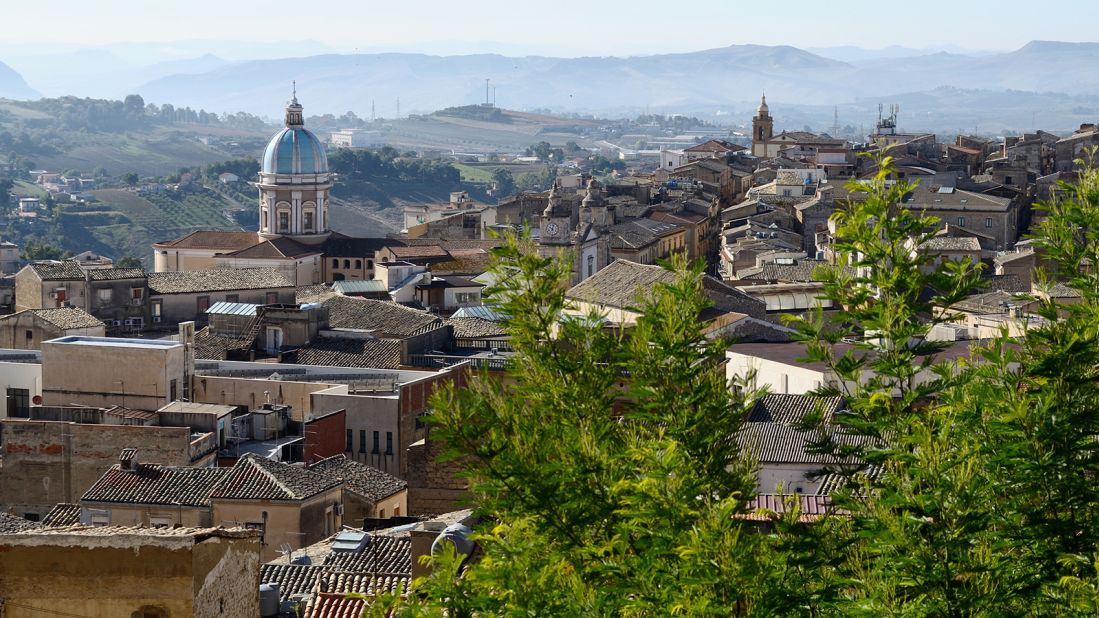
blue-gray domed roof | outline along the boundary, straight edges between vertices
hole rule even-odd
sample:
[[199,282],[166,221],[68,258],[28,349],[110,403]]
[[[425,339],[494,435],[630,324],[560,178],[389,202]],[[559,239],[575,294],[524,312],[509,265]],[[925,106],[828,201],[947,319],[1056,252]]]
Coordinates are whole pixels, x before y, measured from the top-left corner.
[[262,161],[262,172],[272,174],[315,174],[328,172],[327,156],[323,145],[313,133],[300,126],[283,128],[272,137],[265,150]]

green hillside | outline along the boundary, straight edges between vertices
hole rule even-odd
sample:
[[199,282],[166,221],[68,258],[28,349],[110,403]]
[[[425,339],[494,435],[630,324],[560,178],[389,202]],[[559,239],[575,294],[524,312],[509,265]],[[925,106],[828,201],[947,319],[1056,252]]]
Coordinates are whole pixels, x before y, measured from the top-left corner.
[[199,189],[194,192],[166,192],[158,194],[139,194],[130,190],[107,189],[91,192],[99,200],[84,209],[68,208],[63,210],[58,220],[62,248],[75,252],[86,250],[92,250],[114,258],[129,255],[140,258],[151,267],[151,243],[178,237],[199,229],[241,229],[231,218],[231,213],[239,208],[237,204],[208,189]]

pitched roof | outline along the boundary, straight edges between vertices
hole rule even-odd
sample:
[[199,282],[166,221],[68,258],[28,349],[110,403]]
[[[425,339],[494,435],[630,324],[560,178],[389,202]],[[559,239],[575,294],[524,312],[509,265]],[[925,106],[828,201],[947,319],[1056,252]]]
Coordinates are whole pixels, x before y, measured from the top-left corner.
[[780,422],[745,423],[735,437],[739,448],[751,452],[760,464],[843,464],[852,465],[860,463],[854,456],[837,456],[827,452],[819,452],[812,447],[826,437],[836,444],[845,446],[866,445],[872,444],[870,438],[845,433],[834,427],[806,430]]
[[790,394],[767,394],[758,400],[749,413],[746,420],[750,422],[776,422],[791,425],[797,425],[805,420],[809,415],[820,415],[825,419],[830,418],[840,411],[843,405],[842,397],[821,397],[812,395]]
[[118,463],[108,469],[81,497],[81,502],[93,502],[196,506],[205,506],[214,487],[227,475],[228,468],[201,468],[166,466],[138,463],[134,471],[123,470]]
[[396,493],[407,487],[406,482],[379,469],[347,458],[343,453],[311,464],[308,469],[317,473],[345,481],[345,488],[359,494],[373,502],[383,499]]
[[293,288],[294,284],[280,270],[265,268],[220,268],[210,270],[175,272],[148,273],[148,286],[151,294],[156,295],[186,293],[282,288]]
[[280,237],[273,239],[267,240],[236,251],[222,254],[226,257],[257,259],[288,259],[314,255],[322,253],[322,249],[315,246],[307,246],[288,238]]
[[920,244],[920,249],[927,251],[975,251],[979,252],[981,249],[979,239],[971,236],[955,236],[937,235]]
[[443,326],[443,321],[438,317],[423,311],[410,308],[388,301],[340,296],[335,296],[323,301],[323,306],[329,310],[329,323],[331,328],[340,328],[373,331],[375,335],[400,338],[411,337]]
[[[828,262],[820,260],[801,259],[792,264],[766,263],[761,267],[760,278],[771,281],[788,282],[806,282],[815,281],[814,273],[818,267],[828,267]],[[854,271],[849,267],[848,270]]]
[[71,503],[58,503],[42,518],[42,523],[47,526],[65,526],[78,524],[81,510],[80,504]]
[[[640,264],[626,260],[617,260],[567,291],[567,297],[571,299],[610,307],[629,308],[637,305],[639,296],[649,293],[656,284],[672,284],[677,274],[660,266]],[[765,303],[710,276],[703,276],[702,282],[705,293],[715,304],[713,309],[723,312],[737,312],[752,315],[762,315],[765,311]]]
[[159,248],[181,248],[237,251],[259,243],[262,239],[256,231],[228,231],[200,230],[179,238],[153,244]]
[[44,526],[38,522],[33,522],[0,510],[0,534],[13,534],[38,529]]
[[456,338],[472,338],[495,337],[507,336],[508,332],[504,325],[498,322],[476,317],[453,317],[446,321],[453,327],[453,336]]
[[655,242],[662,237],[679,231],[683,229],[679,224],[649,219],[635,219],[619,223],[609,228],[612,235],[611,243],[613,248],[632,249],[644,247]]
[[367,600],[362,597],[353,597],[343,593],[326,593],[317,594],[310,598],[305,607],[303,618],[360,618],[364,613],[367,607]]
[[331,257],[345,257],[372,258],[377,251],[388,246],[392,246],[403,243],[397,240],[386,238],[352,238],[334,233],[320,245],[325,255]]
[[296,501],[305,499],[341,485],[342,481],[326,477],[297,466],[271,461],[250,453],[241,458],[237,462],[214,488],[210,495],[211,499],[268,500]]
[[265,563],[260,565],[260,583],[278,583],[280,601],[289,601],[291,597],[295,595],[311,593],[315,588],[318,576],[324,572],[325,568],[320,565],[308,565]]
[[377,593],[390,592],[407,593],[411,578],[411,574],[401,574],[362,572],[361,573],[336,571],[323,573],[320,578],[324,583],[324,589],[331,594],[341,594],[346,595],[352,593],[372,596]]
[[324,565],[338,571],[355,572],[411,573],[411,539],[407,537],[400,537],[374,534],[370,536],[369,546],[360,552],[330,552],[324,560]]
[[26,267],[35,272],[42,281],[50,280],[52,281],[67,280],[84,280],[84,270],[75,262],[66,260],[64,261],[53,261],[33,262]]
[[85,271],[89,280],[94,281],[100,281],[130,279],[141,279],[146,277],[146,271],[142,268],[89,268]]
[[304,365],[388,369],[398,368],[402,361],[402,349],[400,340],[390,339],[326,336],[321,336],[287,355],[287,362]]
[[240,337],[229,337],[211,333],[209,327],[205,327],[195,332],[194,341],[194,354],[196,359],[217,360],[226,360],[228,351],[248,347],[248,342],[242,341]]
[[440,246],[436,245],[406,246],[401,245],[386,247],[400,260],[411,259],[440,258],[444,259],[449,258],[449,253]]
[[38,309],[27,310],[8,316],[0,317],[0,322],[15,319],[19,316],[28,313],[32,314],[50,324],[63,330],[82,328],[92,328],[101,327],[105,324],[81,308],[73,307],[64,307],[60,308]]

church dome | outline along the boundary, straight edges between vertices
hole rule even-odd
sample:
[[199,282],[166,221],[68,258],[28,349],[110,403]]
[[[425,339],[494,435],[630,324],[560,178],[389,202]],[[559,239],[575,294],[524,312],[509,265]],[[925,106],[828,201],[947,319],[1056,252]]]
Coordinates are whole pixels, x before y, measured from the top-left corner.
[[262,174],[319,174],[328,173],[328,165],[326,152],[322,143],[312,132],[304,128],[303,108],[298,102],[295,95],[286,109],[286,127],[273,136],[266,147],[262,160]]

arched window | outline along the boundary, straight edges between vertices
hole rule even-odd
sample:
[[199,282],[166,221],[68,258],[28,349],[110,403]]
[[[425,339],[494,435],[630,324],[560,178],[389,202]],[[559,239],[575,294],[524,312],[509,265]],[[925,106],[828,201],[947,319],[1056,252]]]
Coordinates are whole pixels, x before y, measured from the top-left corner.
[[348,269],[352,268],[351,267],[351,263],[349,259],[345,259],[343,262],[343,268]]
[[355,262],[355,268],[357,269],[361,269],[362,267],[362,263],[361,259],[356,259]]
[[335,258],[333,258],[332,261],[332,268],[339,268],[339,260]]

